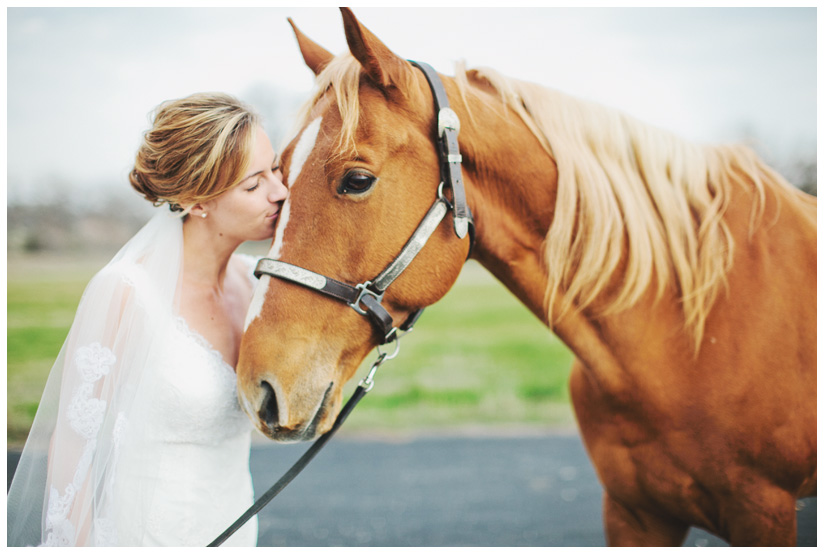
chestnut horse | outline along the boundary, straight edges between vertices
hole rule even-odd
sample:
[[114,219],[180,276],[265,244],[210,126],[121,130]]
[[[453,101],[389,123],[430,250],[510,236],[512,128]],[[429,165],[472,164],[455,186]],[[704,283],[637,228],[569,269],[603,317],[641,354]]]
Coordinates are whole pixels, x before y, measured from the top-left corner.
[[[816,494],[816,200],[796,190],[744,146],[699,147],[604,108],[486,70],[459,70],[455,77],[442,77],[449,101],[461,121],[459,140],[467,202],[476,223],[472,255],[571,348],[576,357],[571,376],[571,397],[583,439],[604,488],[604,521],[610,545],[680,545],[691,525],[703,528],[736,545],[788,545],[796,543],[795,499]],[[294,28],[304,60],[317,77],[317,91],[307,104],[297,135],[282,153],[282,167],[288,191],[269,256],[351,285],[377,275],[396,257],[436,198],[440,175],[433,96],[422,72],[389,50],[346,9],[341,9],[350,52],[336,58]],[[262,276],[246,322],[237,372],[241,404],[263,433],[275,440],[307,440],[329,429],[342,406],[342,388],[379,340],[369,321],[350,307],[299,284]],[[457,279],[470,247],[469,233],[459,239],[448,216],[382,299],[395,324],[443,297]]]

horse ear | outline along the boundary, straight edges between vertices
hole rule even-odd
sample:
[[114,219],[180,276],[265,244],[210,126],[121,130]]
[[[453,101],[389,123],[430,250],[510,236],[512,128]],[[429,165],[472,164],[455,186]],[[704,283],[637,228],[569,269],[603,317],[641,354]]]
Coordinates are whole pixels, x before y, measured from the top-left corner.
[[342,15],[347,41],[352,54],[360,63],[368,75],[376,84],[385,89],[394,83],[401,82],[400,77],[411,69],[409,65],[385,46],[382,42],[357,20],[349,8],[340,7]]
[[291,18],[287,19],[293,30],[306,65],[317,75],[321,72],[328,63],[335,57],[329,52],[304,35],[297,27]]

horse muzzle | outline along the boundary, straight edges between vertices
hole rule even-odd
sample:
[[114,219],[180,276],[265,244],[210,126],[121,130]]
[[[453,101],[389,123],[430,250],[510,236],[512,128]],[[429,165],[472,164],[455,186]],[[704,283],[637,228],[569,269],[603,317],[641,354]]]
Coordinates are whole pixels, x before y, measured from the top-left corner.
[[[300,407],[287,404],[286,397],[281,388],[267,381],[262,381],[260,385],[258,400],[254,405],[250,406],[248,400],[244,399],[244,408],[255,424],[258,430],[270,439],[280,442],[290,443],[311,440],[328,430],[332,425],[334,418],[332,414],[334,382],[330,382],[322,394],[316,397],[320,400],[310,408],[307,418],[302,418],[298,415]],[[311,396],[303,396],[302,399],[306,401]]]

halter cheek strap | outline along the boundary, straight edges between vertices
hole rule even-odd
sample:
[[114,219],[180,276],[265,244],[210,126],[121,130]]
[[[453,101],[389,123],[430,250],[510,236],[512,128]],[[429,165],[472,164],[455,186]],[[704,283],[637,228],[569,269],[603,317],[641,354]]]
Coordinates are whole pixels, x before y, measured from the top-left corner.
[[462,157],[459,150],[458,135],[460,128],[460,122],[458,116],[451,108],[441,79],[432,67],[426,63],[409,60],[411,64],[421,70],[426,77],[432,92],[437,112],[437,122],[438,126],[436,143],[438,148],[441,165],[442,182],[447,183],[452,190],[453,196],[454,230],[457,236],[463,239],[468,232],[473,233],[473,222],[471,213],[466,201],[461,170]]

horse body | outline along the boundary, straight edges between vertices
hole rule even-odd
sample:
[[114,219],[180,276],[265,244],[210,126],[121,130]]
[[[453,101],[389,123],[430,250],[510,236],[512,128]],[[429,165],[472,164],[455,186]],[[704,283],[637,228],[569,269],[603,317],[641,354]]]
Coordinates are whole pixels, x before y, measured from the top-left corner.
[[[614,545],[681,544],[690,525],[700,526],[737,545],[790,545],[796,541],[795,500],[816,493],[816,415],[815,306],[809,301],[815,297],[815,236],[798,224],[811,218],[813,212],[779,191],[783,211],[774,229],[761,228],[749,241],[746,222],[734,234],[739,247],[728,280],[728,293],[719,299],[706,324],[705,338],[697,357],[693,359],[689,343],[680,337],[676,299],[645,306],[611,318],[595,319],[609,351],[619,359],[626,387],[622,393],[606,392],[588,377],[595,370],[579,360],[571,376],[571,396],[585,443],[605,488],[605,522],[609,540]],[[743,192],[731,204],[727,217],[747,221],[748,213],[732,207],[751,204]],[[790,276],[779,269],[794,266]]]
[[[571,396],[582,435],[605,488],[605,520],[611,544],[681,543],[692,523],[739,544],[782,544],[795,542],[795,500],[816,492],[816,309],[816,223],[815,202],[803,194],[783,187],[766,175],[763,223],[751,231],[752,207],[760,201],[753,183],[732,189],[725,215],[736,248],[725,291],[708,317],[698,354],[686,332],[678,291],[672,287],[658,301],[652,293],[619,314],[574,313],[554,324],[554,331],[578,356],[571,375]],[[468,192],[479,232],[476,257],[545,322],[546,265],[541,256],[555,198],[537,183],[552,181],[557,169],[518,118],[511,118],[515,136],[496,126],[498,143],[480,150],[471,125],[466,130]],[[497,117],[474,105],[461,121],[474,117],[488,122]],[[622,280],[624,268],[619,268],[614,279]],[[537,160],[548,159],[544,168]]]
[[[625,225],[613,229],[586,212],[585,205],[609,205],[600,196],[572,198],[561,182],[581,185],[590,172],[566,167],[564,145],[534,122],[529,89],[504,90],[494,75],[470,71],[462,79],[443,78],[451,104],[461,119],[462,170],[477,232],[473,255],[566,343],[577,356],[571,375],[571,396],[582,436],[605,489],[604,519],[610,545],[680,545],[690,525],[700,526],[736,544],[784,545],[795,542],[795,499],[816,493],[816,200],[795,191],[758,161],[737,151],[702,151],[701,159],[719,159],[699,172],[698,187],[686,176],[682,205],[652,186],[629,195],[655,209],[639,212],[624,198],[612,210]],[[271,255],[351,284],[376,274],[395,256],[432,202],[440,175],[432,141],[435,117],[427,84],[419,73],[389,51],[344,8],[342,12],[353,60],[336,59],[295,30],[307,65],[327,80],[309,106],[303,129],[282,153],[289,193]],[[341,389],[377,341],[369,324],[344,304],[333,302],[295,284],[263,278],[256,295],[259,304],[248,319],[238,370],[241,403],[263,432],[278,440],[307,439],[328,429],[341,406]],[[458,240],[445,222],[385,297],[395,322],[439,299],[453,285],[468,250],[468,240]],[[601,232],[614,247],[599,253],[604,267],[588,270],[586,248],[562,258],[554,255],[559,236],[576,245]],[[625,146],[608,141],[594,149],[618,149],[616,166],[629,163],[652,176],[655,170],[641,153],[632,162],[621,162]],[[680,262],[679,251],[665,265],[654,253],[666,241],[688,245]],[[649,238],[634,235],[632,218],[649,219],[660,233]],[[698,240],[664,217],[667,207],[698,231]],[[591,271],[595,286],[567,295],[582,271]],[[679,183],[681,158],[671,154],[666,174]],[[357,105],[343,84],[345,79],[355,80]],[[698,268],[705,280],[669,266]],[[568,216],[569,228],[552,227]],[[625,124],[618,122],[612,132],[620,134]],[[587,133],[574,124],[573,134]]]

